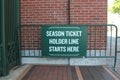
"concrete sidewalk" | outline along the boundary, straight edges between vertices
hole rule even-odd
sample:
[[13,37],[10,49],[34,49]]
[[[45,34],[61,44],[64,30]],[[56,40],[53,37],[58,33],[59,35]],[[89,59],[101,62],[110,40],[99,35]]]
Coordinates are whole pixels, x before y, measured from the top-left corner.
[[22,65],[22,66],[17,68],[17,67],[11,70],[8,76],[2,77],[0,77],[0,80],[15,80],[21,75],[19,74],[23,74],[21,73],[30,65]]

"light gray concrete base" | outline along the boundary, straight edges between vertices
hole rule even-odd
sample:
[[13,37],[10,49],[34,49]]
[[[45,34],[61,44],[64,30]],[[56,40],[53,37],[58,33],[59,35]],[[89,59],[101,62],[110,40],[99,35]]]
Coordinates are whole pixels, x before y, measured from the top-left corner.
[[22,63],[25,64],[64,64],[62,65],[67,64],[68,64],[68,59],[66,58],[22,58]]
[[95,65],[93,66],[100,65],[106,65],[106,59],[101,58],[103,59],[99,58],[71,58],[70,61],[70,65],[77,65],[84,66]]
[[69,65],[67,64],[72,65],[82,65],[80,66],[89,65],[106,65],[106,59],[101,58],[103,59],[95,58],[69,58],[71,59],[65,58],[22,58],[22,63],[25,64],[54,64],[59,65],[57,64],[64,65]]

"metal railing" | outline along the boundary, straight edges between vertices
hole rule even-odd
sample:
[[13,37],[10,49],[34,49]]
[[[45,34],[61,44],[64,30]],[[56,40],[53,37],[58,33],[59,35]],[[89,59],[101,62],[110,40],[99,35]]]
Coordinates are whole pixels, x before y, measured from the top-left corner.
[[[110,24],[109,25],[105,24],[99,24],[91,25],[87,24],[89,25],[85,25],[83,26],[87,26],[88,31],[87,42],[87,56],[85,57],[90,58],[113,58],[114,62],[114,65],[116,65],[117,48],[117,26]],[[22,57],[44,57],[41,55],[45,53],[41,53],[41,25],[21,25],[21,35],[20,33],[21,41],[21,53]]]

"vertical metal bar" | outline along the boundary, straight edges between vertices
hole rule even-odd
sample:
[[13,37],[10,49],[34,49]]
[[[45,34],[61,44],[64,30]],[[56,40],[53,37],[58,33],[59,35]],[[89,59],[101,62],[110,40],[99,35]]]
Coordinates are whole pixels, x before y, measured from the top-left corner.
[[30,33],[31,27],[29,27],[28,34],[28,44],[27,42],[28,48],[29,56],[31,56],[30,53],[31,48],[31,44],[32,44],[30,40],[31,34],[30,36],[31,31]]
[[[12,29],[11,26],[12,26],[12,21],[13,20],[12,17],[14,17],[12,16],[13,14],[12,14],[12,0],[11,1],[10,0],[8,4],[9,4],[9,7],[10,9],[9,9],[9,16],[8,16],[10,21],[8,22],[9,23],[9,29],[10,29],[10,32],[9,32],[10,34],[9,34],[9,42],[11,42],[12,41],[12,36],[11,36],[12,35],[12,30],[11,30]],[[11,38],[10,37],[11,37]]]
[[107,31],[108,25],[107,25],[103,27],[107,27],[104,34],[105,34],[104,39],[105,37],[105,56],[107,56]]
[[[24,41],[25,39],[24,43],[24,47],[23,45],[24,49],[23,48],[24,51],[24,57],[27,53],[28,54],[26,50],[26,43],[27,45],[25,38]],[[24,30],[26,26],[24,26],[23,29]],[[26,37],[27,34],[29,33],[25,34]],[[24,37],[23,34],[22,36]]]
[[[15,42],[14,40],[14,36],[17,34],[14,34],[16,28],[15,27],[15,9],[14,4],[15,6],[14,1],[15,0],[12,0],[12,19],[13,17],[11,29],[12,31],[12,41],[10,42]],[[16,56],[16,55],[15,54],[15,56]]]
[[[26,54],[26,50],[25,52],[26,48],[26,40],[24,39],[25,40],[24,43],[23,49],[24,51],[24,57]],[[25,28],[25,26],[23,26],[23,29],[21,28],[23,31]],[[23,35],[20,37],[25,37]],[[21,35],[21,32],[20,33]],[[25,35],[26,35],[26,34],[25,33]]]
[[[96,26],[95,25],[93,26],[94,32],[94,37],[93,35],[94,39],[92,42],[94,46],[93,45],[94,51],[92,52],[94,57],[96,56]],[[93,43],[93,41],[94,41],[94,42]],[[93,54],[93,52],[94,52],[94,53]]]
[[91,28],[93,27],[89,26],[90,28],[90,38],[89,42],[90,48],[90,56],[93,56],[91,54],[93,53],[91,52],[92,50],[91,46],[92,40],[91,41],[92,37],[92,33]]
[[116,27],[116,31],[115,42],[115,52],[114,65],[114,70],[116,68],[117,56],[117,40],[118,34],[118,30],[117,26],[114,25],[115,29]]
[[97,26],[95,26],[95,46],[94,44],[95,48],[95,56],[97,56],[96,52],[97,48],[96,46],[97,42],[97,35],[98,37],[96,30],[97,32]]
[[110,40],[110,55],[111,57],[112,49],[112,26],[110,26],[111,33]]
[[41,27],[39,25],[39,30],[37,38],[38,38],[38,51],[39,49],[38,53],[39,51],[38,55],[40,58],[40,37]]
[[12,41],[10,42],[14,42],[14,38],[15,26],[14,21],[15,17],[14,12],[14,0],[12,0],[12,13],[11,11],[12,17],[12,22],[11,27],[12,35],[11,33]]
[[16,20],[17,18],[16,22],[17,21],[16,25],[17,29],[17,34],[18,32],[17,37],[18,35],[17,39],[18,37],[17,41],[18,51],[19,49],[18,53],[18,57],[19,57],[18,61],[18,65],[21,65],[21,58],[20,45],[20,1],[19,0],[15,0],[16,2]]
[[[6,15],[4,16],[7,16],[7,24],[8,28],[6,29],[8,29],[8,33],[10,33],[10,27],[8,21],[11,21],[9,17],[10,15],[9,16],[10,9],[9,5],[10,5],[9,1],[8,1],[6,9],[7,11],[7,15],[5,12]],[[8,34],[8,38],[10,35],[11,34]]]
[[[19,55],[18,57],[19,53],[19,50],[18,45],[19,47],[18,42],[19,41],[15,38],[18,38],[18,34],[17,29],[18,28],[16,22],[17,20],[15,19],[18,19],[16,15],[17,11],[16,5],[17,7],[16,1],[18,0],[14,0],[14,17],[13,15],[14,19],[14,27],[15,29],[14,32],[13,36],[14,35],[13,41],[14,39],[14,44],[15,48],[14,46],[15,52],[15,61],[16,59],[15,64],[16,66],[19,62]],[[16,48],[18,49],[15,49]]]
[[102,49],[102,43],[101,45],[102,38],[101,40],[102,36],[101,38],[102,32],[101,31],[103,30],[101,30],[103,26],[101,27],[100,28],[99,36],[100,38],[100,47],[99,52],[101,57],[102,55],[101,51]]
[[[2,28],[2,11],[0,11],[0,27],[1,25],[0,30],[0,76],[1,76],[3,72],[2,69],[3,71],[2,67],[3,69],[2,64],[2,50],[1,52],[2,48],[1,50],[2,46],[2,38],[1,40],[2,36],[2,32],[1,34],[2,30],[1,32]],[[2,10],[2,0],[0,0],[0,10]]]
[[8,8],[6,4],[8,3],[8,0],[2,0],[2,12],[1,10],[2,14],[2,40],[3,50],[2,57],[3,63],[2,61],[3,65],[2,63],[3,67],[3,76],[10,74],[9,73],[8,62],[7,57],[8,59],[7,52],[7,44],[6,41],[7,43],[6,34],[6,28],[7,22],[6,24],[6,19],[9,19],[7,18],[8,16],[6,14],[6,10],[4,10]]
[[91,39],[92,35],[92,33],[91,28],[93,27],[89,26],[86,27],[89,27],[89,41],[88,39],[89,43],[88,46],[89,44],[89,57],[91,57],[91,49],[92,51],[91,45],[92,41],[91,43],[92,39],[91,41],[92,37]]
[[[10,42],[15,42],[14,40],[14,36],[17,34],[14,34],[16,28],[14,27],[16,27],[15,24],[15,9],[14,5],[15,7],[14,0],[12,0],[12,8],[13,6],[12,11],[12,19],[13,17],[12,23],[13,23],[11,27],[12,33],[12,41]],[[15,56],[16,56],[16,55],[15,54]]]
[[[32,36],[33,43],[34,51],[34,58],[36,53],[35,54],[35,50],[37,50],[35,46],[34,45],[34,40],[36,45],[36,40],[33,39],[36,39],[35,31],[33,31]],[[36,28],[34,25],[33,28]],[[38,29],[38,26],[37,27]],[[37,35],[38,35],[38,34],[37,33]]]
[[[2,11],[0,13],[0,27],[1,25],[0,30],[0,45],[1,47],[2,39],[2,30],[1,32],[2,28]],[[2,1],[0,0],[0,10],[2,10],[2,4],[1,5]],[[1,64],[1,63],[0,62],[0,64]]]
[[[10,21],[8,22],[10,31],[9,34],[9,42],[13,41],[12,40],[12,36],[11,36],[13,32],[12,33],[12,28],[11,28],[13,20],[12,18],[13,18],[12,14],[13,16],[12,11],[12,7],[13,9],[12,4],[12,0],[11,1],[9,0],[9,4],[8,2],[9,6],[9,16],[8,17]],[[11,38],[10,39],[10,37],[11,37]]]
[[[21,60],[22,56],[21,52],[22,52],[25,57],[25,52],[24,46],[21,50],[21,45],[20,41],[21,37],[21,29],[20,22],[21,24],[20,20],[21,22],[20,17],[21,16],[20,11],[21,10],[20,7],[21,9],[20,5],[20,1],[18,0],[16,0],[17,8],[17,16],[18,20],[17,18],[18,22],[17,20],[18,24],[17,22],[18,26],[18,41],[19,53],[19,57],[20,59],[19,64],[21,64]],[[20,51],[23,49],[24,51]]]
[[[3,71],[2,60],[2,46],[0,42],[0,77],[3,73],[3,72],[2,69]],[[0,33],[0,35],[1,35],[1,34]]]

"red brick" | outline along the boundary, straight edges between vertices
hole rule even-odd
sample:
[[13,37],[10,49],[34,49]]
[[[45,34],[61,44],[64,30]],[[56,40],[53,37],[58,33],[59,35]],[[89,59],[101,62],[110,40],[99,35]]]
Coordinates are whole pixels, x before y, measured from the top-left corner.
[[[20,0],[20,13],[21,25],[39,24],[68,24],[68,10],[67,12],[68,7],[67,4],[68,0]],[[73,24],[106,24],[107,22],[107,0],[71,0],[70,3],[70,23]],[[41,37],[37,35],[41,34],[40,33],[40,29],[33,26],[32,28],[30,27],[23,26],[22,28],[21,26],[21,43],[24,49],[39,49],[40,47],[41,41],[38,39],[41,39]],[[94,36],[100,36],[100,30],[104,31],[102,32],[104,36],[107,34],[105,32],[106,28],[104,27],[101,28],[97,28],[97,35],[95,35],[95,33],[93,31],[95,31],[95,28],[89,29],[88,28],[88,32],[92,31],[92,33],[91,35]],[[91,40],[94,42],[92,42],[89,40],[88,41],[88,47],[90,50],[90,44],[94,44],[95,40]],[[96,42],[98,45],[95,46],[101,46],[97,43],[101,42],[100,41],[100,37],[96,37]],[[104,48],[105,44],[105,40],[104,37],[102,41],[104,45],[100,47]],[[96,49],[93,47],[91,47],[91,49]],[[30,43],[28,46],[28,42]],[[95,48],[98,49],[100,48]],[[91,38],[87,38],[89,39]],[[38,44],[40,45],[37,45]]]

